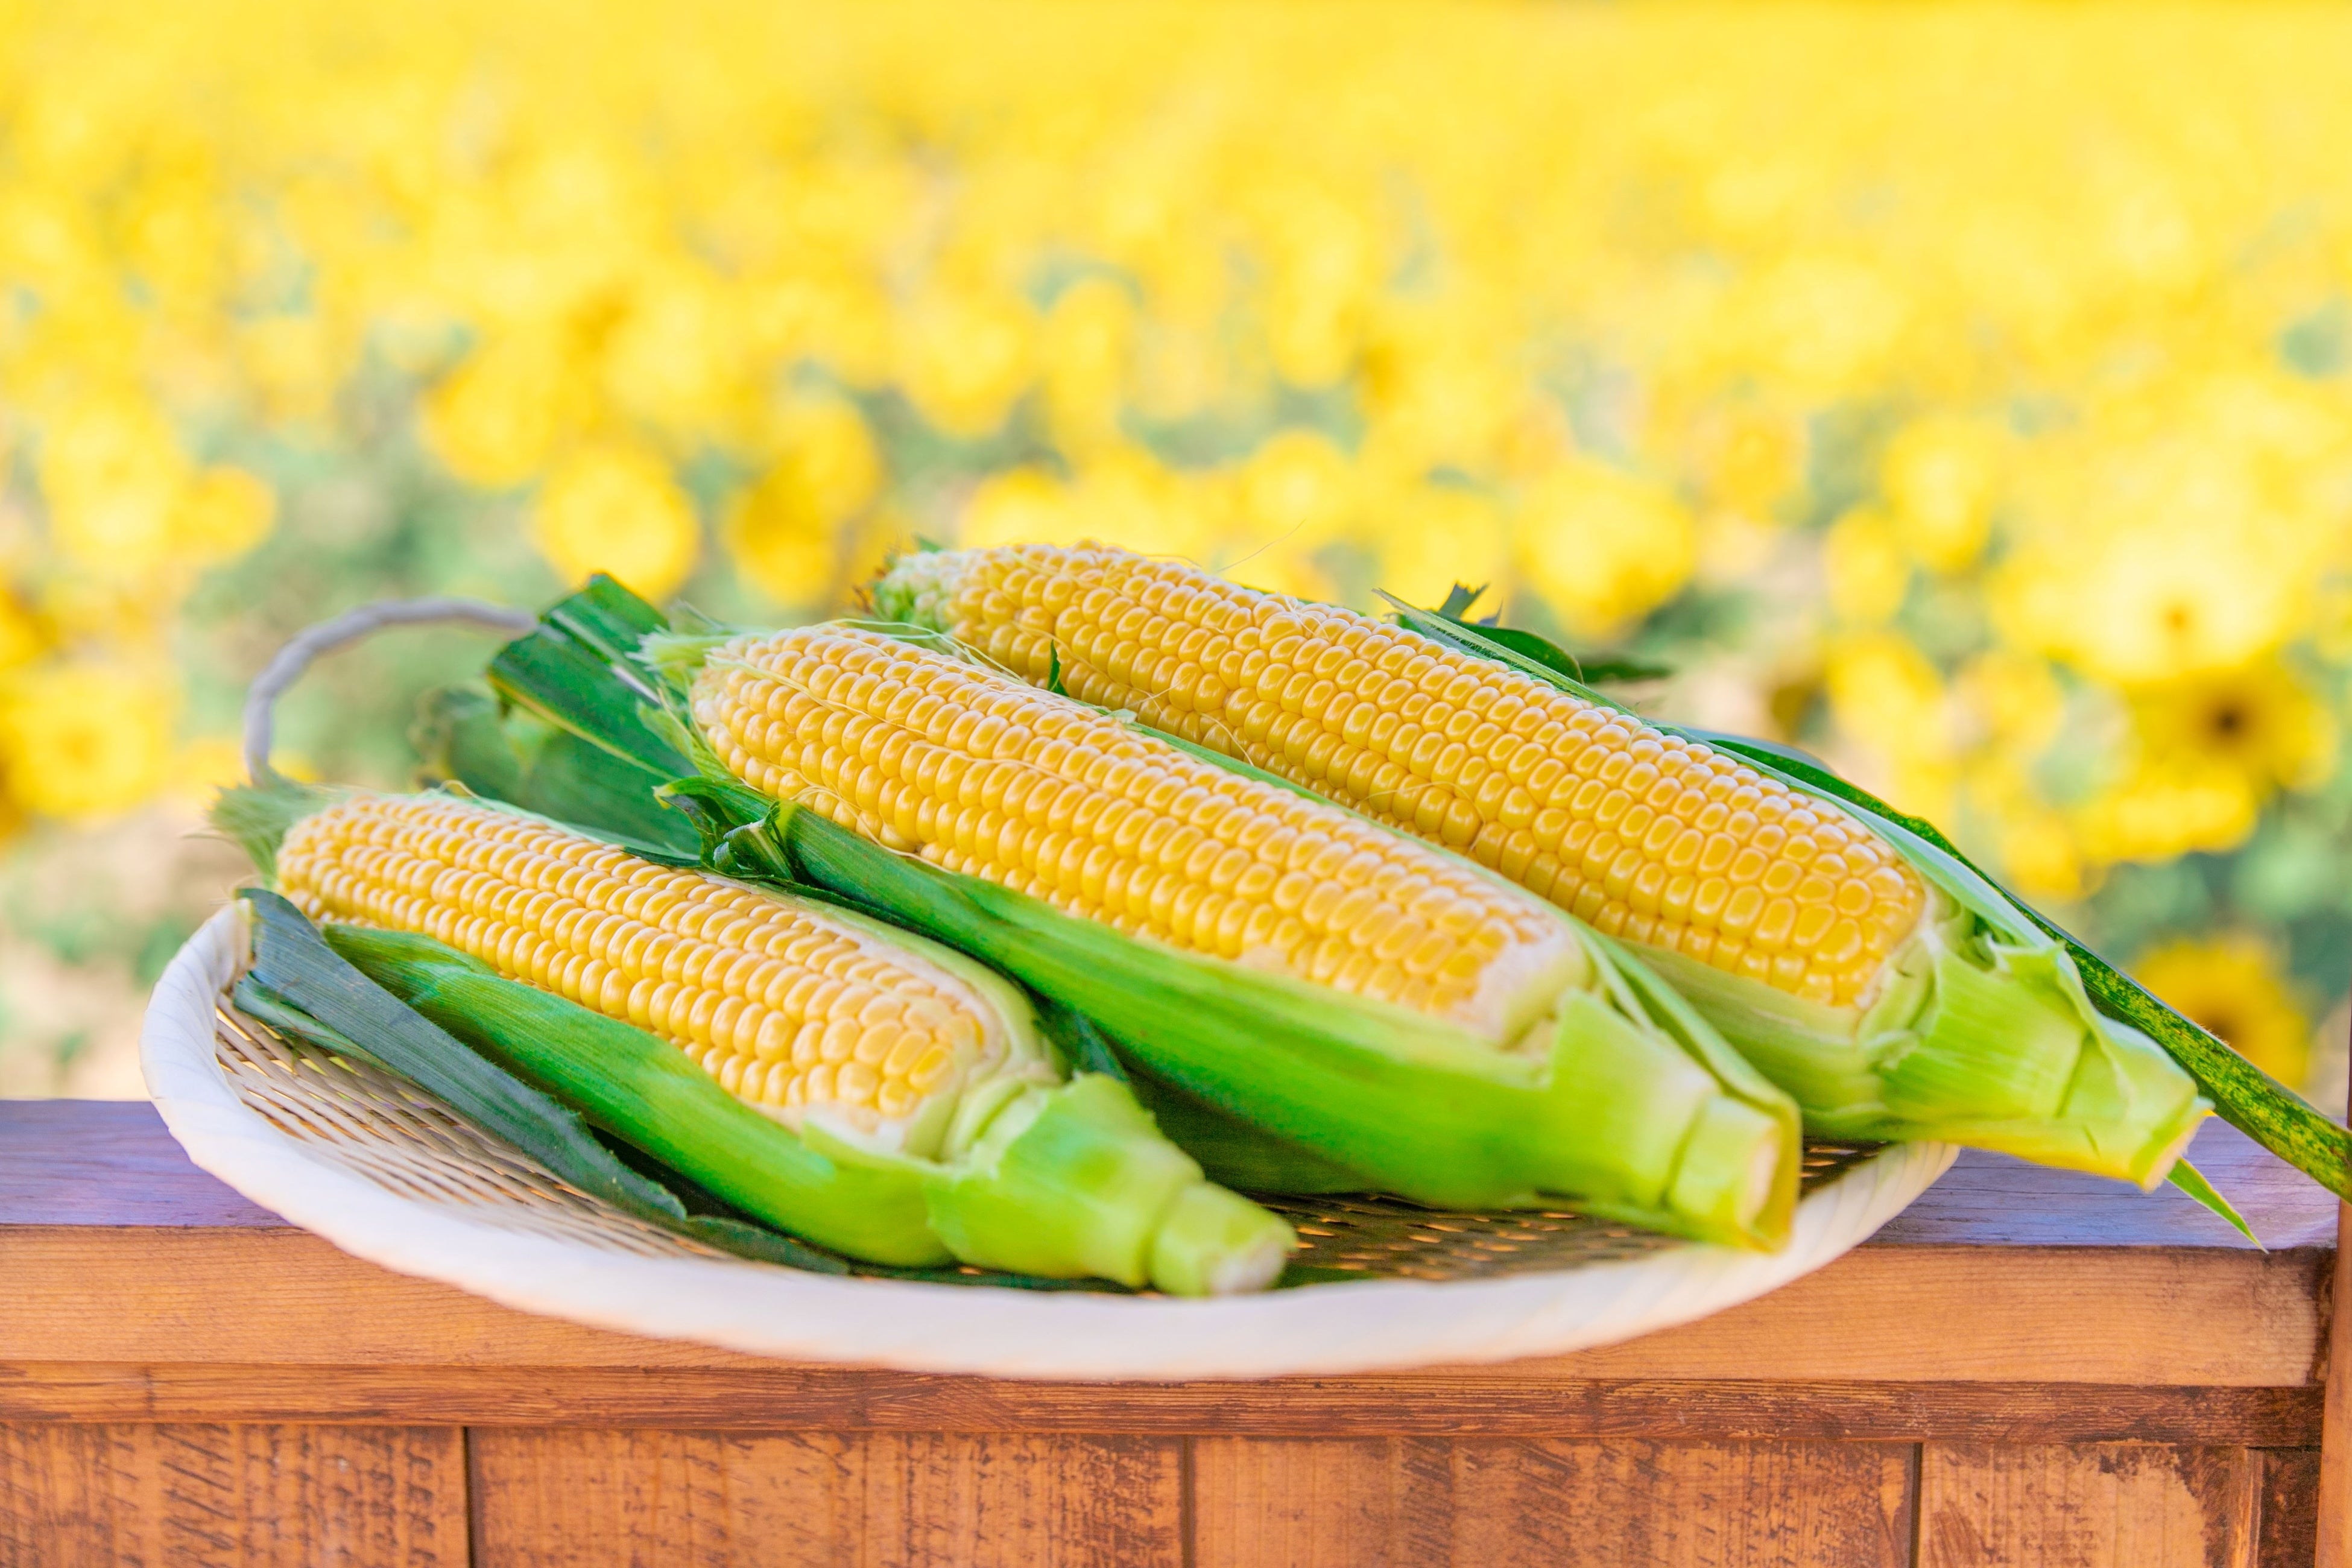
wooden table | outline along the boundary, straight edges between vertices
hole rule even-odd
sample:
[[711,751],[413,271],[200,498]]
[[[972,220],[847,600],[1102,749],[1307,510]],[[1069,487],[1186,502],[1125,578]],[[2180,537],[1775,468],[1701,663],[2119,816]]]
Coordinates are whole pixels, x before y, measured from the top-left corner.
[[2210,1128],[2194,1152],[2273,1248],[2255,1252],[2188,1202],[1972,1155],[1877,1239],[1822,1273],[1712,1320],[1603,1351],[1517,1363],[1352,1377],[1145,1386],[1001,1382],[775,1363],[539,1320],[350,1258],[195,1172],[145,1105],[0,1103],[0,1564],[2310,1564],[2336,1206],[2225,1128]]

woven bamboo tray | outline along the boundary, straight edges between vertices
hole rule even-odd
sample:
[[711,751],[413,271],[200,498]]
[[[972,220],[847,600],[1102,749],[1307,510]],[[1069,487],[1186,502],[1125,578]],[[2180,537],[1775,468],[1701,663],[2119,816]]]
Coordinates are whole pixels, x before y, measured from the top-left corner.
[[1377,1199],[1275,1199],[1298,1228],[1303,1243],[1281,1289],[1206,1302],[1084,1289],[1046,1291],[820,1275],[734,1258],[642,1223],[576,1191],[399,1079],[295,1046],[234,1010],[226,996],[247,955],[242,905],[230,904],[188,941],[157,984],[142,1037],[146,1083],[163,1118],[196,1163],[256,1202],[361,1258],[530,1310],[611,1329],[788,1358],[1000,1376],[1151,1380],[1339,1373],[1419,1364],[1497,1361],[1602,1345],[1697,1318],[1751,1299],[1834,1260],[1902,1210],[1951,1163],[1947,1145],[1811,1146],[1790,1245],[1772,1257],[1669,1240],[1565,1213],[1448,1214]]

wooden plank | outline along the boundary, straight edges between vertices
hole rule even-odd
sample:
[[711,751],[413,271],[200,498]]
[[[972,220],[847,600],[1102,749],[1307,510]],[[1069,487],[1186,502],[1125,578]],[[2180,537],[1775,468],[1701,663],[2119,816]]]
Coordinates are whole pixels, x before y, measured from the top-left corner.
[[2315,1560],[2318,1568],[2352,1568],[2352,1203],[2339,1203],[2335,1209],[2336,1245],[2328,1283],[2334,1309],[2328,1327],[2325,1383],[2326,1391],[2317,1500]]
[[[2169,1184],[2146,1194],[2122,1182],[2036,1166],[2006,1155],[1968,1149],[1936,1184],[1865,1244],[1874,1247],[1924,1245],[2247,1247],[2251,1246],[2221,1221]],[[2189,1155],[2250,1222],[2265,1246],[2274,1249],[2335,1247],[2337,1205],[2325,1190],[2227,1124],[2214,1119],[2203,1124]]]
[[[2292,1386],[2318,1382],[2320,1279],[2330,1258],[2325,1252],[1920,1247],[1865,1249],[1756,1301],[1692,1324],[1601,1350],[1479,1369],[1441,1369],[1435,1375],[1560,1382],[1597,1379],[1740,1379],[1769,1366],[1777,1381],[2062,1382],[2169,1386]],[[450,1288],[392,1274],[296,1231],[0,1226],[0,1363],[745,1367],[779,1364],[705,1347],[620,1335],[509,1310]]]
[[342,1427],[320,1426],[71,1425],[0,1426],[0,1563],[98,1568],[210,1568],[213,1564],[279,1568],[465,1567],[467,1540],[461,1434],[455,1427]]
[[[0,1101],[0,1224],[283,1226],[280,1221],[189,1163],[151,1106],[138,1102]],[[2170,1187],[2144,1194],[2123,1184],[2033,1166],[2000,1155],[1967,1150],[1949,1173],[1868,1245],[2243,1247],[2227,1226]],[[2200,1131],[2190,1155],[2240,1206],[2270,1247],[2333,1247],[2336,1206],[2324,1192],[2228,1126],[2214,1121]]]
[[1029,1431],[1157,1434],[1607,1436],[1715,1439],[2091,1441],[2298,1447],[2318,1442],[2320,1391],[2314,1387],[2145,1388],[2119,1385],[1967,1383],[1782,1383],[1761,1380],[1561,1381],[1410,1375],[1225,1383],[1106,1384],[984,1380],[846,1368],[353,1367],[49,1363],[0,1367],[0,1419],[26,1421],[245,1420],[705,1427],[749,1430]]
[[471,1446],[477,1524],[477,1568],[657,1568],[761,1563],[887,1565],[934,1563],[1175,1568],[1182,1560],[1182,1447],[1178,1439],[1013,1434],[819,1434],[758,1436],[738,1433],[508,1429],[476,1432]]
[[1890,1445],[1589,1443],[1570,1441],[1201,1438],[1193,1446],[1195,1561],[1225,1568],[1338,1568],[1453,1563],[1464,1568],[1675,1565],[1908,1564],[1910,1448]]
[[[1923,1247],[1862,1249],[1770,1295],[1692,1324],[1572,1356],[1513,1363],[1510,1375],[1632,1376],[1742,1377],[1763,1366],[1788,1381],[1861,1379],[2288,1385],[2316,1382],[2322,1338],[2318,1297],[2329,1254],[2303,1250],[2272,1253],[2144,1248]],[[2219,1335],[2246,1336],[2225,1345]]]
[[2252,1568],[2263,1468],[2260,1456],[2245,1448],[2123,1444],[2022,1447],[1930,1443],[1922,1448],[1919,1488],[1920,1568]]
[[2320,1450],[2308,1447],[2264,1451],[2255,1568],[2310,1568],[2315,1558],[2320,1463]]
[[2326,1353],[2326,1395],[2315,1560],[2319,1568],[2352,1568],[2352,1204],[2337,1205],[2338,1245],[2331,1264],[2328,1298],[2336,1305],[2330,1320]]
[[287,1223],[191,1163],[152,1105],[141,1101],[0,1100],[0,1225],[166,1226],[281,1227]]

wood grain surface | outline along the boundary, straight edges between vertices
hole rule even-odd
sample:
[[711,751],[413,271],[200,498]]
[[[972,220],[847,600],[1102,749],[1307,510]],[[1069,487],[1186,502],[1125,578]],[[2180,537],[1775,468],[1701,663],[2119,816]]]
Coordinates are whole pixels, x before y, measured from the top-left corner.
[[[1768,1296],[1696,1323],[1596,1351],[1478,1369],[1442,1369],[1435,1375],[1564,1381],[1636,1378],[1740,1379],[1766,1365],[1785,1381],[2074,1382],[2154,1386],[2288,1386],[2316,1383],[2322,1352],[2318,1284],[2330,1255],[2307,1249],[2267,1254],[2223,1249],[1919,1247],[1863,1250]],[[743,1368],[778,1363],[701,1346],[613,1333],[509,1310],[446,1286],[395,1275],[299,1231],[158,1227],[0,1226],[0,1363],[239,1363]]]
[[314,1426],[0,1424],[0,1563],[37,1568],[463,1568],[467,1561],[467,1490],[461,1436],[457,1428]]
[[1182,1558],[1182,1447],[1176,1439],[952,1434],[766,1435],[680,1432],[611,1433],[518,1429],[482,1433],[474,1439],[471,1471],[479,1523],[475,1568],[745,1568],[759,1564],[827,1565],[970,1564],[976,1568],[1177,1568]]
[[[2326,1359],[2323,1448],[2330,1461],[2322,1467],[2316,1510],[2315,1561],[2317,1568],[2352,1568],[2352,1317],[2339,1311],[2333,1319]],[[2352,1307],[2352,1205],[2337,1205],[2339,1244],[2331,1262],[2328,1287],[2334,1302]]]
[[2254,1251],[2187,1201],[1973,1154],[1876,1240],[1813,1277],[1704,1321],[1580,1355],[1342,1377],[1126,1385],[942,1377],[761,1359],[541,1319],[360,1261],[263,1212],[186,1163],[148,1107],[0,1104],[0,1563],[667,1564],[2221,1564],[2303,1568],[2315,1555],[2335,1205],[2233,1132],[2208,1130],[2195,1155],[2275,1248]]
[[2321,1452],[2315,1447],[2264,1450],[2263,1481],[2258,1526],[2257,1568],[2311,1568],[2315,1559]]
[[154,1226],[284,1227],[285,1222],[192,1164],[151,1104],[138,1101],[0,1100],[0,1225]]
[[2263,1458],[2249,1448],[2147,1445],[1994,1446],[1935,1443],[1922,1448],[1918,1491],[1921,1568],[2254,1568],[2263,1482]]
[[1864,1444],[1751,1443],[1706,1445],[1631,1442],[1202,1438],[1193,1444],[1195,1561],[1233,1568],[1383,1568],[1442,1564],[1462,1568],[1591,1568],[1841,1564],[1841,1568],[1908,1564],[1910,1447]]
[[2321,1428],[2317,1387],[2195,1387],[1978,1383],[1782,1382],[1769,1380],[1518,1380],[1434,1374],[1134,1384],[1029,1383],[843,1368],[332,1367],[271,1365],[127,1365],[102,1363],[0,1364],[0,1420],[236,1420],[447,1423],[478,1426],[570,1424],[617,1427],[720,1427],[747,1431],[1014,1431],[1141,1434],[1614,1436],[1664,1438],[1914,1441],[1940,1436],[1987,1441],[2150,1441],[2283,1447],[2317,1444]]
[[[2033,1165],[2007,1156],[1970,1149],[1928,1191],[1880,1231],[1866,1246],[1962,1245],[1986,1246],[2250,1247],[2228,1225],[2168,1184],[2145,1194],[2121,1182]],[[2189,1156],[2231,1201],[2269,1249],[2334,1248],[2336,1205],[2326,1191],[2226,1123],[2212,1119],[2200,1127]]]

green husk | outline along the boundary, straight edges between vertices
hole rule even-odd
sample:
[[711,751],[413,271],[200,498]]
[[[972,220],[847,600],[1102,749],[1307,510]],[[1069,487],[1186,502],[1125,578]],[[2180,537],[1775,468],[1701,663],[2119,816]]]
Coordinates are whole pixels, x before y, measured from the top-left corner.
[[[650,1034],[496,974],[472,959],[411,935],[330,927],[330,941],[427,1016],[527,1077],[556,1089],[595,1121],[745,1210],[856,1256],[907,1265],[958,1260],[984,1268],[1046,1277],[1098,1276],[1128,1286],[1175,1290],[1236,1260],[1192,1257],[1159,1233],[1187,1189],[1202,1184],[1200,1167],[1157,1133],[1123,1085],[1094,1074],[1051,1085],[1022,1085],[971,1130],[970,1146],[937,1162],[874,1150],[813,1121],[798,1138],[726,1092],[709,1075]],[[1271,1248],[1276,1268],[1289,1247],[1286,1227],[1254,1208],[1255,1226],[1238,1235],[1244,1274]],[[1163,1275],[1150,1267],[1155,1247],[1174,1247],[1174,1272]],[[769,1194],[787,1182],[797,1189],[777,1202]]]
[[[1801,793],[1847,809],[1897,848],[1928,880],[1981,922],[1983,941],[2016,954],[2045,955],[2052,983],[2084,1019],[2095,1047],[2105,1054],[2138,1053],[2142,1041],[2181,1068],[2215,1112],[2339,1196],[2352,1197],[2352,1133],[2329,1121],[2215,1037],[2165,1005],[2053,922],[2000,889],[1929,823],[1900,812],[1793,749],[1644,721],[1653,727],[1724,750]],[[1402,624],[1454,648],[1517,668],[1598,705],[1631,711],[1546,660],[1532,658],[1476,628],[1390,599]],[[2211,1188],[2193,1173],[2183,1188],[2204,1202]],[[2231,1211],[2223,1215],[2242,1229],[2244,1222]]]
[[696,763],[668,738],[665,696],[634,656],[645,636],[669,630],[667,617],[608,576],[599,573],[582,589],[546,611],[538,628],[504,646],[487,667],[488,680],[501,700],[571,732],[663,781],[697,773]]
[[1495,624],[1492,619],[1473,624],[1467,617],[1471,609],[1486,590],[1455,583],[1434,614],[1569,678],[1587,684],[1634,682],[1662,679],[1674,673],[1670,667],[1627,655],[1613,653],[1572,654],[1539,636]]
[[[669,756],[699,754],[694,774],[668,776],[663,795],[700,819],[712,868],[745,880],[820,891],[973,956],[1092,1021],[1150,1092],[1172,1096],[1171,1127],[1210,1130],[1219,1173],[1281,1182],[1287,1173],[1308,1190],[1377,1188],[1443,1206],[1573,1205],[1668,1232],[1754,1247],[1778,1246],[1793,1211],[1799,1142],[1794,1106],[1756,1073],[1629,956],[1594,939],[1586,948],[1597,991],[1563,995],[1546,1047],[1517,1057],[1434,1020],[1265,973],[1136,941],[1014,892],[896,855],[793,805],[773,803],[726,777],[682,719],[683,695],[674,679],[708,649],[708,639],[655,637],[635,677],[670,679],[656,710],[631,681],[580,676],[589,659],[499,656],[491,682],[513,706],[571,725],[636,770],[615,773],[616,790],[662,781]],[[563,641],[585,620],[608,642],[644,617],[616,613],[599,584],[521,641]],[[549,671],[587,683],[548,689]]]
[[845,1260],[762,1227],[729,1217],[689,1212],[674,1191],[621,1162],[593,1136],[578,1110],[488,1061],[377,985],[342,957],[293,906],[274,893],[249,889],[244,896],[253,921],[253,963],[235,990],[236,1004],[252,1017],[319,1047],[367,1062],[415,1083],[460,1114],[519,1149],[572,1185],[650,1223],[748,1257],[824,1273],[849,1272]]
[[[1360,1184],[1448,1208],[1537,1205],[1565,1202],[1674,1234],[1769,1246],[1792,1212],[1798,1131],[1793,1106],[1729,1054],[1710,1061],[1659,1024],[1615,954],[1593,943],[1594,966],[1633,996],[1568,993],[1549,1051],[1535,1058],[1507,1055],[1434,1020],[1290,979],[1141,942],[978,879],[959,877],[894,854],[789,802],[722,837],[716,862],[744,879],[818,887],[1001,968],[1039,992],[1076,1005],[1153,1071],[1207,1105],[1359,1175]],[[1672,1203],[1675,1162],[1701,1110],[1722,1099],[1744,1103],[1756,1118],[1739,1134],[1782,1151],[1769,1197],[1748,1215],[1681,1212]]]
[[502,716],[493,697],[478,689],[452,686],[425,693],[410,739],[424,764],[424,782],[457,784],[482,797],[503,801],[553,820],[576,822],[592,816],[599,836],[655,859],[691,864],[699,844],[691,824],[647,793],[616,794],[603,782],[610,755],[566,729]]
[[743,1212],[837,1251],[900,1267],[945,1264],[953,1254],[929,1230],[919,1176],[898,1162],[820,1155],[802,1138],[738,1100],[682,1054],[646,1032],[551,994],[499,976],[486,965],[426,936],[330,924],[323,933],[337,953],[420,1015],[510,1072],[577,1109],[588,1121],[682,1173]]
[[1298,1194],[1347,1193],[1360,1190],[1364,1181],[1358,1173],[1272,1136],[1196,1099],[1139,1064],[1121,1058],[1115,1042],[1087,1015],[1053,998],[1032,995],[1040,1028],[1075,1071],[1098,1072],[1128,1084],[1138,1100],[1171,1141],[1199,1161],[1212,1181],[1237,1190]]
[[[1227,1193],[1204,1198],[1202,1168],[1157,1132],[1123,1081],[1087,1072],[1055,1082],[1027,1022],[1027,1005],[1009,984],[952,952],[927,952],[1006,1015],[1017,1046],[1003,1080],[969,1089],[933,1160],[879,1146],[812,1115],[798,1134],[739,1100],[677,1050],[646,1031],[497,973],[483,963],[423,935],[334,925],[321,933],[276,893],[248,892],[266,935],[239,995],[265,1021],[402,1074],[587,1192],[674,1228],[709,1229],[660,1186],[621,1163],[587,1132],[590,1125],[614,1135],[751,1218],[849,1257],[904,1272],[950,1262],[1039,1277],[1092,1276],[1181,1293],[1263,1287],[1278,1272],[1294,1239],[1281,1219]],[[265,824],[299,815],[235,798],[223,813],[275,854]],[[928,947],[893,930],[891,941]]]
[[256,784],[224,791],[208,815],[211,825],[240,847],[265,878],[275,879],[277,850],[290,826],[333,798],[331,792],[271,773]]

